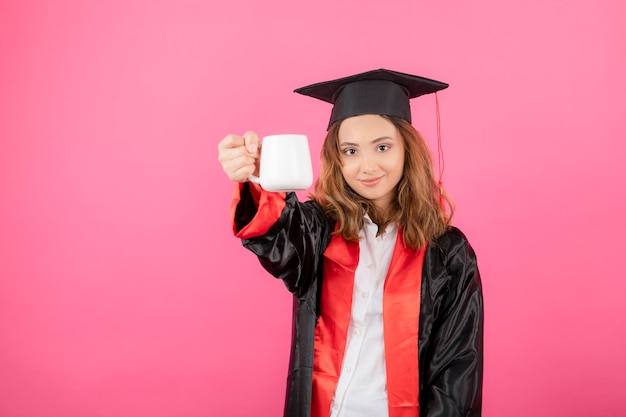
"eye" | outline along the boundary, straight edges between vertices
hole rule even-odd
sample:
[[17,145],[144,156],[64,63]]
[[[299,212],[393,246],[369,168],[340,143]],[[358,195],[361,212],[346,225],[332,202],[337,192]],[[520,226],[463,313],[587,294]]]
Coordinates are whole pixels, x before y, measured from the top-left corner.
[[346,155],[355,155],[357,151],[353,148],[346,148],[341,151]]
[[377,150],[383,152],[389,149],[390,147],[390,146],[385,144],[381,144],[376,147]]

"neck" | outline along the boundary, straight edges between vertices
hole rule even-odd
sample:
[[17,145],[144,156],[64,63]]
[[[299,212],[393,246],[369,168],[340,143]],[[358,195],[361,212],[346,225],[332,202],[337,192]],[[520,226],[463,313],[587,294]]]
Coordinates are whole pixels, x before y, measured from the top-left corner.
[[390,224],[398,220],[397,210],[393,210],[389,207],[385,209],[381,209],[380,207],[373,205],[367,208],[367,213],[370,218],[372,222],[378,226],[378,230],[377,235],[381,235]]

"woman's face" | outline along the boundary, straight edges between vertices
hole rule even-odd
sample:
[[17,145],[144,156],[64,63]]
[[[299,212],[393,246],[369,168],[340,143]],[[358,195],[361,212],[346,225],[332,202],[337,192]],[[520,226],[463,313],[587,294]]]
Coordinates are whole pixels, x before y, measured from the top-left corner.
[[388,208],[395,195],[396,187],[403,175],[404,163],[404,144],[403,139],[393,124],[379,115],[362,115],[345,119],[340,126],[338,134],[343,176],[348,185],[361,196],[370,200],[378,207],[384,210]]

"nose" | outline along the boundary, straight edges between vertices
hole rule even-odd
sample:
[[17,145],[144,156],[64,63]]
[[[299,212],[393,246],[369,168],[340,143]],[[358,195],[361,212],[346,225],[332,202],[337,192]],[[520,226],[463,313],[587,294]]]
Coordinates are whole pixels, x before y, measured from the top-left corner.
[[371,155],[367,154],[363,154],[361,160],[361,164],[360,168],[362,173],[366,174],[374,172],[376,172],[378,165],[375,158]]

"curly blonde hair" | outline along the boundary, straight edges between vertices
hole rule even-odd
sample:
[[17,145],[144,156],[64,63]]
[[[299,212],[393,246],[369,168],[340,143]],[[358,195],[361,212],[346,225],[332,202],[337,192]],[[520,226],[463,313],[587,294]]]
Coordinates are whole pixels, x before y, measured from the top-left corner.
[[404,244],[413,249],[423,248],[427,242],[443,234],[449,225],[452,214],[447,215],[439,201],[441,190],[434,177],[431,153],[425,141],[413,126],[403,119],[385,116],[381,116],[393,124],[404,141],[405,154],[403,175],[396,188],[396,194],[389,211],[383,212],[375,206],[373,202],[357,194],[346,182],[343,176],[338,134],[341,121],[334,123],[328,131],[321,150],[321,173],[315,185],[315,193],[310,197],[321,205],[327,215],[336,221],[337,225],[334,235],[342,235],[345,240],[357,241],[364,221],[363,217],[364,211],[378,225],[380,234],[392,221],[401,224]]

